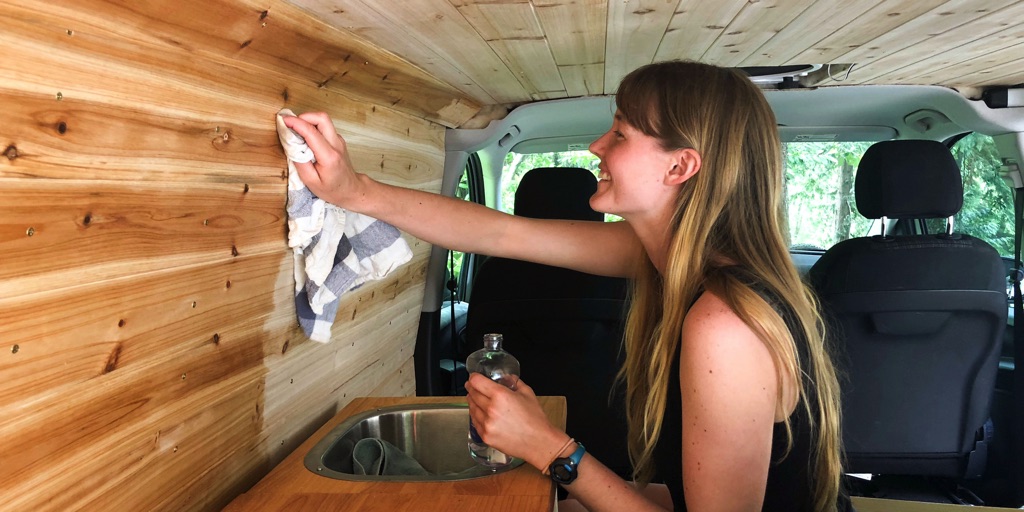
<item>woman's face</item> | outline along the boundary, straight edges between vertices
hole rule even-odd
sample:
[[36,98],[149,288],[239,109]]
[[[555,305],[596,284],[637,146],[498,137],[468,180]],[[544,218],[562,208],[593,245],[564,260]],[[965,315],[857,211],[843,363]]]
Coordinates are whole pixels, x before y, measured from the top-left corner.
[[628,220],[659,214],[665,207],[674,209],[679,184],[666,183],[666,175],[674,166],[674,153],[661,148],[657,139],[644,134],[624,120],[621,112],[617,111],[609,131],[591,144],[589,148],[592,153],[600,158],[600,171],[597,192],[590,198],[590,205],[594,210],[618,215]]

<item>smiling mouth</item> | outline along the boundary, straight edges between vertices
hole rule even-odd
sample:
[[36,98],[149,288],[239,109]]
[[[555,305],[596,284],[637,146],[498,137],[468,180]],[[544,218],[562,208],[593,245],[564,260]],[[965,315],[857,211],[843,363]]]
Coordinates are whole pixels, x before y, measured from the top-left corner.
[[612,181],[611,178],[610,174],[604,171],[603,171],[599,173],[598,177],[598,181],[605,181],[609,182]]

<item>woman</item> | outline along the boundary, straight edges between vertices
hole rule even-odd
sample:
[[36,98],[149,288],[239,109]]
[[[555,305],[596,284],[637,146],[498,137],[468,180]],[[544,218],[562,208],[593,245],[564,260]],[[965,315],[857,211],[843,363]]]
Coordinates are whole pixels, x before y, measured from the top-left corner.
[[[471,416],[485,442],[555,476],[587,510],[835,510],[849,507],[840,493],[839,394],[834,369],[826,351],[815,300],[801,282],[789,256],[783,232],[781,154],[775,118],[763,95],[741,72],[698,63],[677,61],[647,65],[629,74],[618,88],[613,125],[590,149],[601,160],[598,189],[589,202],[595,210],[618,215],[626,222],[605,224],[520,218],[435,195],[386,186],[353,172],[343,143],[324,114],[309,114],[286,122],[308,140],[320,163],[299,167],[302,178],[315,194],[338,205],[385,220],[418,237],[449,248],[562,266],[593,273],[634,278],[632,304],[626,328],[626,364],[621,373],[626,383],[630,454],[635,468],[635,483],[623,481],[545,419],[529,386],[522,382],[515,392],[474,374],[467,384]],[[647,485],[656,477],[666,485]]]

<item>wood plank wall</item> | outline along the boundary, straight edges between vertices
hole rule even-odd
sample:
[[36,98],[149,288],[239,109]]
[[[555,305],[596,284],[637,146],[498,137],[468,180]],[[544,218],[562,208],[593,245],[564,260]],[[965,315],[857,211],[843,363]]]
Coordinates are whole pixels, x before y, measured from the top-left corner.
[[64,1],[23,0],[0,3],[0,202],[0,510],[217,510],[248,487],[356,395],[399,396],[414,394],[413,351],[429,245],[407,237],[416,257],[388,279],[367,285],[344,297],[330,344],[309,342],[295,323],[291,259],[285,240],[285,162],[274,132],[274,114],[285,105],[297,111],[328,110],[348,139],[356,166],[384,181],[436,192],[441,186],[444,126],[461,125],[480,108],[473,100],[394,56],[312,18],[298,8],[276,0]]

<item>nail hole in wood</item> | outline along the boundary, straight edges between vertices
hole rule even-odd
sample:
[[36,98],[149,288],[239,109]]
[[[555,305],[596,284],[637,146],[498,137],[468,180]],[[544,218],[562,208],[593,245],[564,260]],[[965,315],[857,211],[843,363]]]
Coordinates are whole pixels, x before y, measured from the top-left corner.
[[197,307],[197,303],[198,302],[194,301],[191,304],[192,309]]
[[219,345],[220,339],[220,337],[218,333],[215,333],[213,336],[212,340],[215,345]]
[[26,235],[30,237],[34,235],[35,233],[35,231],[33,227],[29,227],[26,231]]
[[269,11],[267,10],[265,10],[261,12],[259,20],[265,20],[269,15]]
[[58,133],[62,135],[66,133],[67,129],[67,126],[65,122],[62,121],[58,123],[57,127]]
[[56,95],[56,97],[57,101],[61,101],[63,99],[63,95],[61,92],[57,92]]
[[249,190],[249,186],[248,184],[244,184],[243,193],[247,193]]
[[16,354],[19,352],[20,348],[21,347],[17,344],[16,344],[12,346],[12,354]]
[[125,327],[123,326],[127,323],[126,322],[124,319],[120,319],[118,323],[118,327]]
[[233,245],[231,249],[232,256],[238,257],[239,253],[237,249],[236,246]]
[[72,36],[74,35],[74,31],[71,29],[67,29],[66,32],[68,36]]
[[9,160],[13,160],[19,156],[16,146],[12,144],[5,148],[4,154]]
[[183,373],[181,377],[181,380],[186,380],[187,373]]
[[227,280],[225,285],[226,289],[230,289],[232,285],[231,281],[229,280]]
[[87,226],[91,224],[91,213],[88,213],[84,216],[83,221],[83,225]]

